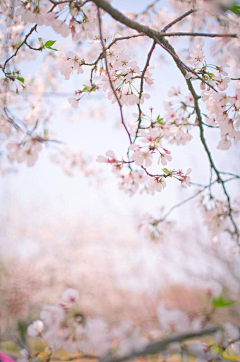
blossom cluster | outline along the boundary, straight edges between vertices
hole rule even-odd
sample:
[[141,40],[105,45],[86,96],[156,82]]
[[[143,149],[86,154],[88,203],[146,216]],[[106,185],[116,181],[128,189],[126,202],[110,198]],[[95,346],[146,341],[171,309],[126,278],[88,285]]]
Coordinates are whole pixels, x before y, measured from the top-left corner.
[[[150,86],[154,83],[152,76],[151,70],[154,66],[149,66],[147,70],[141,71],[136,61],[131,59],[131,54],[125,51],[124,47],[117,44],[113,44],[110,49],[106,50],[106,55],[108,62],[110,80],[108,76],[105,65],[98,66],[96,61],[94,69],[95,73],[99,70],[98,75],[99,81],[104,92],[106,92],[106,97],[114,103],[117,102],[116,94],[122,106],[132,106],[144,103],[144,99],[149,99],[150,95],[147,93],[137,91],[136,84],[136,80],[141,80],[141,78]],[[78,55],[71,51],[69,51],[63,59],[63,64],[60,69],[61,74],[64,75],[65,79],[69,80],[74,70],[77,70],[77,74],[83,74],[83,66],[85,63],[84,59],[80,59]],[[79,99],[73,98],[69,98],[69,102],[76,110]],[[97,89],[95,85],[93,89]],[[114,87],[114,92],[112,88],[112,87]],[[119,38],[116,37],[115,40]]]
[[[119,160],[113,151],[107,151],[105,156],[98,156],[97,162],[111,164],[113,173],[120,179],[119,184],[120,189],[132,196],[139,188],[139,186],[142,186],[140,193],[145,192],[149,193],[153,195],[155,191],[160,192],[166,187],[166,181],[168,177],[172,177],[180,181],[183,186],[191,186],[190,181],[190,175],[191,171],[190,167],[185,173],[181,170],[169,169],[165,167],[161,169],[162,174],[153,174],[148,171],[149,167],[153,166],[153,162],[155,159],[158,166],[167,166],[172,160],[171,151],[163,146],[164,138],[170,143],[183,144],[191,138],[187,128],[192,126],[188,124],[188,119],[184,118],[182,112],[186,112],[186,108],[184,104],[182,111],[178,114],[174,112],[175,117],[169,118],[168,112],[163,119],[158,116],[154,121],[151,113],[151,118],[142,113],[140,115],[133,113],[134,117],[138,118],[137,122],[130,124],[129,130],[134,141],[130,145],[128,149],[128,160]],[[168,93],[171,96],[176,95],[176,90],[174,89]],[[167,106],[167,111],[172,111],[170,101]],[[180,99],[180,104],[185,103]],[[183,127],[187,127],[184,133]],[[191,97],[188,97],[191,103]]]
[[[156,134],[150,130],[150,134],[149,134],[143,130],[143,142],[150,143],[148,146],[143,146],[141,147],[133,144],[128,148],[134,152],[131,157],[131,161],[117,160],[114,152],[110,150],[106,152],[105,156],[99,155],[97,158],[97,162],[103,163],[112,164],[112,172],[120,179],[119,184],[119,188],[132,196],[138,189],[141,184],[143,187],[139,193],[146,192],[154,195],[155,191],[160,192],[166,187],[166,183],[165,179],[168,177],[172,177],[180,181],[182,185],[186,185],[191,186],[189,174],[192,172],[189,168],[185,174],[182,170],[172,170],[170,171],[166,168],[162,168],[163,172],[161,175],[157,174],[150,174],[145,167],[151,166],[152,162],[152,156],[154,152],[158,147],[157,145],[159,137],[153,138]],[[170,151],[163,149],[162,154],[159,150],[159,156],[158,163],[166,164],[166,160],[171,161]],[[133,163],[142,168],[133,170],[132,167]],[[120,173],[124,166],[125,173]],[[140,150],[144,147],[147,147],[147,150]]]
[[135,79],[140,80],[142,76],[145,82],[150,86],[154,83],[152,78],[152,74],[150,70],[153,66],[149,67],[144,73],[140,71],[140,69],[136,61],[131,59],[131,54],[118,44],[115,44],[108,50],[106,55],[109,63],[110,71],[110,80],[107,74],[103,69],[101,70],[102,74],[103,90],[108,93],[106,95],[108,99],[112,101],[112,103],[116,103],[117,101],[116,97],[111,87],[110,81],[111,81],[119,100],[120,100],[121,105],[132,106],[139,104],[143,104],[145,99],[150,99],[150,94],[142,92],[141,94],[136,90],[136,86],[133,85]]
[[216,126],[220,128],[221,132],[221,140],[218,145],[217,148],[221,150],[228,150],[231,146],[233,141],[236,143],[240,141],[240,88],[236,88],[234,97],[226,94],[227,93],[221,93],[227,89],[231,80],[226,69],[230,67],[229,64],[216,65],[208,65],[205,60],[204,51],[203,53],[204,42],[202,40],[194,42],[193,48],[190,49],[190,57],[187,61],[195,67],[193,69],[195,73],[187,72],[186,77],[187,78],[197,79],[196,74],[202,75],[202,79],[200,87],[202,90],[201,98],[206,105],[209,114],[206,118],[207,123],[211,126]]
[[[230,213],[228,201],[222,201],[217,199],[211,195],[208,197],[201,196],[203,197],[200,200],[200,208],[202,215],[204,223],[214,236],[213,240],[217,239],[218,234],[222,231],[226,231],[227,232],[232,233],[231,228],[231,224],[229,218],[229,213]],[[233,206],[231,212],[237,213],[237,206]]]
[[96,176],[96,172],[91,164],[93,160],[89,157],[84,156],[82,152],[78,152],[74,153],[69,151],[69,150],[66,146],[62,146],[60,149],[58,154],[54,154],[51,156],[51,160],[56,164],[60,166],[66,175],[71,176],[75,175],[74,174],[74,170],[77,170],[84,174],[89,180],[89,182],[95,181],[95,183],[99,184],[102,182],[101,175],[101,170],[98,170],[98,176]]
[[[36,4],[30,1],[20,1],[18,0],[16,5],[16,15],[21,16],[21,20],[25,23],[33,23],[39,25],[51,26],[54,31],[64,37],[68,37],[71,33],[73,40],[77,41],[80,39],[86,40],[87,39],[93,40],[98,32],[96,24],[96,11],[93,5],[89,6],[84,10],[75,3],[70,7],[65,3],[57,5],[57,11],[50,11],[51,7],[51,3],[46,2],[40,7]],[[67,13],[67,17],[65,14],[65,20],[60,20],[63,12]]]
[[172,231],[174,225],[175,224],[171,221],[160,219],[158,220],[152,217],[153,216],[149,214],[145,214],[140,216],[139,228],[147,239],[156,243],[160,242],[164,242],[167,241],[168,236],[171,231]]
[[42,145],[40,141],[36,138],[32,137],[27,137],[21,144],[10,142],[6,147],[6,149],[10,152],[9,157],[12,161],[16,160],[19,163],[26,162],[29,167],[33,167],[36,162],[37,161],[39,152],[42,150]]
[[[147,327],[144,334],[137,326],[127,321],[123,321],[118,326],[113,326],[106,322],[103,318],[97,317],[94,318],[84,315],[79,307],[79,294],[75,289],[69,288],[62,295],[62,299],[61,303],[54,305],[45,305],[40,314],[40,319],[35,321],[28,326],[27,331],[28,336],[32,338],[40,337],[43,338],[48,348],[45,349],[46,356],[50,361],[54,352],[63,349],[72,355],[79,352],[93,356],[105,358],[105,356],[122,357],[131,355],[133,353],[143,352],[152,338],[151,331]],[[225,323],[216,331],[215,338],[215,344],[207,344],[199,340],[192,343],[183,344],[178,342],[166,345],[165,358],[175,353],[179,353],[192,354],[200,358],[204,361],[223,360],[223,352],[226,351],[228,355],[240,352],[240,332],[238,327],[229,323]],[[176,309],[168,309],[162,301],[156,311],[159,331],[155,330],[155,335],[162,337],[174,333],[182,333],[197,332],[201,330],[203,325],[201,318],[197,313],[190,315],[183,311]],[[33,357],[31,351],[25,350],[21,351],[22,357],[17,362],[25,362],[32,361]]]

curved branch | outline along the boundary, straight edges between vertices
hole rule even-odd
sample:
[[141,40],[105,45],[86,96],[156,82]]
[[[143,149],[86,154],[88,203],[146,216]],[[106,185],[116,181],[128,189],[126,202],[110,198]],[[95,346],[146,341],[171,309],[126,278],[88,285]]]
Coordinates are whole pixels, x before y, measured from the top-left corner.
[[163,340],[153,342],[148,345],[141,351],[136,351],[122,357],[117,357],[107,356],[107,357],[100,360],[100,362],[122,362],[137,357],[141,357],[150,355],[154,355],[164,351],[168,348],[171,343],[179,342],[183,342],[187,340],[192,339],[203,336],[212,334],[218,331],[221,327],[219,326],[214,326],[209,328],[201,330],[201,331],[183,334],[174,336],[175,337],[170,337]]
[[164,27],[161,31],[164,32],[170,28],[178,22],[182,20],[189,15],[197,11],[196,9],[191,9],[185,13],[174,20]]
[[3,66],[2,70],[5,74],[5,69],[7,64],[12,58],[16,56],[20,48],[25,44],[26,44],[27,40],[29,37],[37,27],[37,24],[35,24],[34,27],[32,27],[30,31],[25,37],[23,41],[16,49],[15,53],[10,57],[6,60]]
[[116,91],[112,82],[111,77],[109,70],[107,58],[106,50],[103,38],[102,32],[101,19],[100,12],[99,8],[97,8],[98,20],[99,26],[99,30],[100,40],[102,45],[103,51],[103,55],[105,60],[105,64],[106,70],[111,88],[115,96],[120,109],[121,121],[127,133],[129,138],[130,144],[132,144],[132,141],[131,136],[124,121],[122,107],[121,103],[117,95]]

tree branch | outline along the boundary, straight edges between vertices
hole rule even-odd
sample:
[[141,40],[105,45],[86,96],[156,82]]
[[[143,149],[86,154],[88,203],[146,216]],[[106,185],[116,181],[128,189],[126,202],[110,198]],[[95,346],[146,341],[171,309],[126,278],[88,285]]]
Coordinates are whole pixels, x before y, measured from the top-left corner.
[[198,10],[192,9],[188,11],[171,22],[167,25],[160,31],[165,32],[167,31],[165,30],[167,30],[178,22],[182,20],[189,15],[197,11]]
[[164,35],[157,31],[144,25],[137,22],[127,17],[122,13],[116,9],[112,7],[109,3],[104,0],[90,0],[93,2],[100,8],[104,10],[117,21],[123,24],[132,29],[136,29],[139,33],[143,33],[153,39],[162,46],[163,46],[165,50],[169,52],[173,58],[177,59],[178,63],[179,63],[190,72],[192,73],[199,79],[206,84],[212,89],[217,92],[215,88],[213,87],[201,77],[194,71],[182,62],[166,39],[164,39]]
[[155,48],[156,44],[155,40],[154,40],[151,48],[148,54],[146,63],[144,68],[142,72],[140,86],[139,100],[140,100],[143,92],[143,85],[144,77],[150,62],[151,57]]
[[7,64],[12,58],[16,56],[20,48],[25,44],[26,44],[28,37],[32,34],[35,29],[36,31],[37,25],[36,23],[35,26],[31,28],[30,32],[26,35],[23,41],[16,49],[15,53],[10,57],[6,60],[3,66],[2,70],[4,73],[5,75],[5,69]]
[[214,34],[209,33],[193,32],[174,32],[168,33],[160,32],[159,35],[160,36],[170,37],[175,36],[193,36],[206,37],[210,37],[214,38],[215,37],[220,37],[225,38],[227,37],[236,38],[238,37],[237,34],[220,34],[212,33]]
[[98,6],[97,11],[98,16],[99,30],[100,40],[102,45],[105,62],[106,71],[107,73],[111,88],[116,98],[117,102],[119,106],[121,118],[122,123],[127,133],[129,138],[130,144],[132,144],[131,136],[124,121],[122,107],[121,103],[117,95],[116,91],[112,82],[111,77],[109,70],[107,58],[106,50],[103,38],[102,32],[101,19],[99,7]]
[[129,354],[122,357],[117,357],[107,356],[107,357],[100,360],[100,362],[121,362],[132,359],[133,358],[146,356],[150,355],[154,355],[164,351],[168,348],[171,343],[179,342],[183,342],[187,340],[196,338],[207,335],[212,334],[219,330],[222,327],[218,326],[214,326],[197,332],[183,334],[174,336],[175,337],[170,337],[159,341],[153,342],[148,345],[141,351],[137,351]]

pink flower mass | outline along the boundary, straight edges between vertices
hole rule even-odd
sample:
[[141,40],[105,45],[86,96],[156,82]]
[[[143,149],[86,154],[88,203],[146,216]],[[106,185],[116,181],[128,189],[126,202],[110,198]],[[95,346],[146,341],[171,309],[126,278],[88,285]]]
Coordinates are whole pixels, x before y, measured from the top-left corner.
[[[239,290],[240,204],[239,200],[240,160],[240,4],[233,0],[168,0],[164,1],[68,0],[3,0],[0,6],[0,104],[0,164],[1,188],[0,252],[4,252],[0,260],[0,350],[0,362],[38,362],[71,361],[89,359],[104,362],[141,361],[223,362],[229,360],[238,361],[240,352]],[[15,196],[20,205],[18,212],[13,209]],[[32,206],[25,216],[23,208],[27,205]],[[51,227],[55,222],[57,232],[53,233]],[[16,227],[15,217],[22,219]],[[75,216],[77,228],[71,226]],[[62,222],[56,217],[62,214]]]

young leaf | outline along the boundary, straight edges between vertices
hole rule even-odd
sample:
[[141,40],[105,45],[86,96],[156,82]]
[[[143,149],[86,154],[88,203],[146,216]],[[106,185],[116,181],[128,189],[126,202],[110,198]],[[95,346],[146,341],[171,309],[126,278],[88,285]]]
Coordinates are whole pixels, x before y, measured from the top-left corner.
[[160,115],[158,115],[156,121],[157,119],[157,123],[164,125],[163,121],[162,123],[163,118],[160,118]]
[[50,48],[56,41],[48,40],[50,41],[48,41],[43,45],[47,48]]
[[235,3],[230,7],[228,9],[237,15],[240,16],[240,5],[239,5],[236,3]]
[[162,168],[162,171],[167,174],[169,173],[169,170],[166,168]]
[[24,84],[24,78],[20,77],[15,78],[20,81],[20,82]]
[[235,301],[233,301],[226,299],[224,295],[222,293],[220,296],[216,298],[212,298],[212,304],[214,308],[222,308],[229,307],[235,304]]
[[55,51],[59,51],[57,49],[50,47],[47,48],[53,50]]

